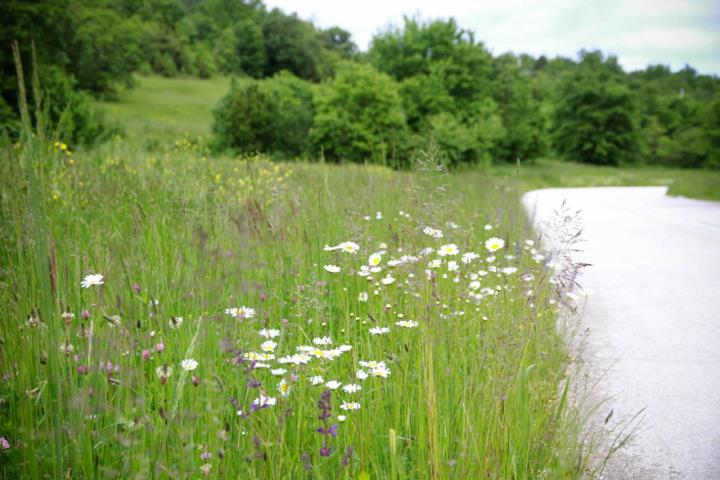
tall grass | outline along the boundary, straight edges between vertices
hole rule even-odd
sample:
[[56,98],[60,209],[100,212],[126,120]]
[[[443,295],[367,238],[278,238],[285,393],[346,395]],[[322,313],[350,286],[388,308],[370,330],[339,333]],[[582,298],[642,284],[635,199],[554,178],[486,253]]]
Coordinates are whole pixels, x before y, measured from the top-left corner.
[[[262,158],[208,158],[198,146],[182,143],[152,153],[120,140],[89,151],[75,152],[29,131],[19,143],[3,145],[0,246],[1,434],[11,446],[1,452],[0,470],[5,478],[194,478],[205,475],[221,478],[549,478],[577,478],[586,466],[575,443],[575,426],[565,406],[564,371],[568,360],[557,330],[555,295],[520,207],[516,186],[473,171],[450,176],[436,168],[431,151],[416,172],[396,172],[380,167],[269,163]],[[304,364],[279,363],[303,345],[320,349]],[[225,313],[226,308],[253,307],[256,313],[239,319]],[[81,288],[81,279],[96,272],[103,275],[104,284]],[[360,276],[373,253],[380,253],[379,271]],[[355,394],[326,385],[331,380],[362,386]],[[261,328],[280,331],[263,353]],[[345,241],[358,243],[355,253],[325,249]],[[506,245],[492,253],[484,244],[494,236]],[[460,253],[439,255],[442,245],[456,244]],[[192,358],[199,364],[195,370],[182,370],[181,361]],[[442,239],[423,233],[425,226],[443,231]],[[262,396],[275,398],[275,405],[254,404]],[[357,411],[339,408],[350,401],[361,404]],[[371,334],[372,327],[389,327],[387,334]],[[282,381],[291,387],[286,397],[277,388]],[[314,345],[323,337],[328,336],[333,345]],[[468,252],[479,255],[465,263],[460,258]],[[314,376],[322,376],[325,385],[312,385]],[[391,266],[405,254],[416,258]],[[384,369],[359,362],[383,362]],[[361,381],[358,369],[370,376]]]

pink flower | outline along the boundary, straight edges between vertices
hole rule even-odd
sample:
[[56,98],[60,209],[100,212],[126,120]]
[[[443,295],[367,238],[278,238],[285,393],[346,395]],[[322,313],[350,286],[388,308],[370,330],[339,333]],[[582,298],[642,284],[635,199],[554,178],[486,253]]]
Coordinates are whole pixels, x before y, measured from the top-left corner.
[[134,287],[132,287],[135,292],[139,294],[141,291],[141,286],[137,283],[132,286]]
[[90,313],[87,309],[83,309],[85,310],[82,310],[81,315],[82,318],[86,319],[90,317]]
[[0,450],[7,450],[11,448],[11,445],[9,441],[4,437],[0,437]]
[[164,350],[164,345],[162,341],[160,341],[160,342],[156,344],[155,348],[158,353],[162,353]]
[[150,358],[151,354],[150,350],[146,349],[145,348],[142,352],[142,356],[143,360],[147,360]]

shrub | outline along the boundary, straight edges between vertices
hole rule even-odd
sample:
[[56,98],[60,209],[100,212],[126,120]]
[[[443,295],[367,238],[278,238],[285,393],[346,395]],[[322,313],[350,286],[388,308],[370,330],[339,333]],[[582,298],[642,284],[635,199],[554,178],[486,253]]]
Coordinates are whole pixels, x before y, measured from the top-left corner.
[[315,117],[311,135],[313,146],[316,151],[322,150],[326,158],[334,161],[345,160],[356,162],[368,161],[382,163],[389,159],[395,167],[404,163],[401,159],[405,150],[407,135],[407,128],[398,85],[392,78],[379,72],[369,65],[350,63],[345,63],[340,68],[335,78],[318,89],[315,98]]
[[215,112],[215,121],[213,129],[219,146],[228,147],[244,152],[260,151],[288,156],[302,155],[307,150],[308,138],[313,118],[312,90],[309,84],[285,71],[270,79],[261,81],[251,80],[239,87],[235,82],[227,96],[222,99]]

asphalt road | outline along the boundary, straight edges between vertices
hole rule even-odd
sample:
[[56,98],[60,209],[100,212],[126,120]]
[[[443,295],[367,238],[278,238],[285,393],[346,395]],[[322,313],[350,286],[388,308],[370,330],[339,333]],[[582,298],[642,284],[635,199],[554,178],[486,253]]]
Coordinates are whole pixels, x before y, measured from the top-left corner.
[[[545,189],[527,193],[523,199],[525,207],[541,232],[545,221],[565,199],[570,207],[581,210],[584,244],[577,258],[592,264],[580,275],[579,284],[593,292],[586,300],[586,309],[580,320],[586,345],[581,354],[592,376],[600,381],[591,398],[606,400],[593,416],[595,428],[605,428],[621,419],[627,419],[644,408],[642,425],[633,440],[610,459],[603,477],[612,480],[657,479],[720,480],[720,202],[707,202],[665,196],[666,187],[603,188]],[[612,410],[613,417],[606,427],[602,421]]]

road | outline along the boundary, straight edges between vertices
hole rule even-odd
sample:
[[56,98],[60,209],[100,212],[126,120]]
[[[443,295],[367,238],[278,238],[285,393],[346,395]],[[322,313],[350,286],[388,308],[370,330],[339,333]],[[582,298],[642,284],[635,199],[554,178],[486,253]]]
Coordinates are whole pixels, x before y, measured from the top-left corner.
[[[584,313],[580,319],[585,345],[580,354],[592,377],[600,381],[590,398],[606,400],[592,417],[595,428],[606,429],[619,419],[626,419],[644,408],[642,425],[633,440],[610,459],[602,478],[613,480],[656,479],[720,480],[720,202],[707,202],[665,196],[666,187],[603,187],[599,188],[547,189],[526,193],[522,202],[536,225],[542,232],[544,222],[565,199],[570,207],[581,210],[584,241],[577,259],[593,264],[580,275],[579,284],[593,293],[586,297]],[[612,410],[612,419],[606,427],[602,421]]]

